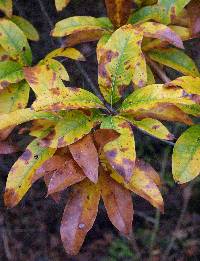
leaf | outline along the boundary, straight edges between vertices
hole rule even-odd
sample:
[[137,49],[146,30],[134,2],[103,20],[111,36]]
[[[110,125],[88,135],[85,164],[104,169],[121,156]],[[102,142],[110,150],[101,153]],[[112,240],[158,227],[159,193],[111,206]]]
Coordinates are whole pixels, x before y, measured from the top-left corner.
[[6,128],[13,126],[18,125],[22,123],[36,119],[49,119],[51,120],[58,119],[58,116],[48,112],[36,112],[28,108],[26,109],[22,109],[18,110],[5,114],[1,114],[0,117],[0,130]]
[[6,206],[8,207],[12,207],[16,206],[26,193],[31,186],[32,184],[31,180],[35,172],[43,163],[45,161],[49,158],[52,157],[55,152],[55,149],[49,148],[44,148],[39,145],[38,139],[36,139],[30,144],[29,145],[25,151],[19,158],[15,163],[9,172],[6,184],[6,190],[4,196],[4,201]]
[[185,49],[184,48],[183,43],[181,39],[178,34],[177,34],[169,27],[165,25],[159,23],[151,22],[146,22],[135,26],[134,28],[139,31],[142,32],[145,37],[156,38],[157,38],[163,41],[166,41],[171,44],[179,48]]
[[190,1],[190,2],[187,7],[189,19],[190,19],[189,25],[190,23],[190,29],[192,36],[198,36],[198,35],[200,32],[200,15],[199,17],[200,9],[200,2],[197,0],[194,0]]
[[[48,188],[49,183],[52,177],[53,173],[49,172],[51,173],[46,174],[44,177],[44,181],[47,188]],[[58,193],[51,194],[52,199],[57,203],[59,203],[61,199],[61,193],[58,192]]]
[[64,113],[63,119],[59,121],[55,127],[55,131],[52,136],[48,139],[44,140],[43,143],[44,146],[49,146],[53,148],[58,148],[67,146],[79,140],[84,136],[90,132],[91,130],[95,125],[95,121],[94,121],[86,115],[83,112],[74,110],[75,111],[69,111]]
[[112,31],[113,27],[111,23],[108,18],[104,17],[100,18],[96,18],[89,16],[76,16],[74,17],[67,18],[56,23],[54,30],[52,32],[52,36],[57,37],[61,37],[73,34],[78,34],[79,32],[83,32],[86,34],[92,30],[93,34],[94,33],[98,31],[102,34],[108,31]]
[[0,45],[0,62],[9,60],[10,59],[8,54]]
[[119,136],[119,134],[115,131],[111,129],[100,129],[96,130],[93,134],[93,136],[95,143],[95,144],[99,152],[101,152],[101,151],[106,144],[118,138]]
[[161,64],[165,65],[178,71],[184,74],[185,75],[193,76],[194,77],[199,76],[199,72],[193,60],[182,51],[174,48],[165,48],[167,49],[153,50],[148,52],[149,57],[153,60]]
[[122,233],[127,236],[130,236],[132,232],[133,210],[133,207],[131,193],[126,189],[118,183],[111,178],[109,174],[102,170],[100,174],[100,189],[104,204],[109,218],[113,225]]
[[23,71],[21,65],[13,61],[3,61],[1,62],[0,63],[0,90],[7,87],[12,83],[15,83],[20,81],[24,78]]
[[61,11],[69,4],[70,0],[55,0],[55,3],[57,11]]
[[200,116],[200,106],[199,104],[185,105],[187,104],[182,105],[184,104],[177,104],[176,106],[182,110],[184,112],[191,115],[198,117]]
[[69,187],[77,183],[78,183],[86,178],[82,170],[76,163],[73,159],[69,159],[71,160],[66,160],[65,164],[59,169],[54,172],[49,183],[48,188],[48,195],[51,195],[60,192]]
[[19,151],[19,149],[16,145],[12,144],[7,141],[0,141],[0,155],[5,154],[5,155],[15,153]]
[[64,57],[69,58],[74,60],[85,61],[85,57],[77,50],[74,48],[60,48],[56,49],[49,53],[47,55],[45,58],[46,59],[58,57]]
[[168,84],[166,85],[171,86],[178,86],[184,89],[187,93],[192,94],[200,95],[200,77],[184,76],[182,77],[176,78],[176,79],[172,81]]
[[61,237],[64,247],[67,253],[71,255],[76,255],[81,247],[88,231],[91,229],[96,218],[100,196],[99,190],[97,186],[87,180],[85,180],[79,184],[75,185],[72,192],[69,197],[68,202],[65,208],[60,229]]
[[66,69],[61,62],[58,61],[54,59],[48,58],[50,59],[45,59],[41,61],[40,60],[40,64],[45,64],[56,73],[56,75],[62,79],[63,80],[68,81],[70,80],[69,77],[68,73]]
[[189,0],[158,0],[158,3],[154,5],[150,6],[146,6],[133,13],[129,20],[129,23],[133,24],[143,22],[150,20],[153,20],[164,24],[168,24],[178,16],[186,5],[191,1]]
[[109,33],[105,34],[99,39],[99,40],[97,44],[97,46],[96,50],[98,65],[100,60],[100,59],[103,53],[105,44],[107,43],[111,36],[111,34],[107,34]]
[[30,40],[34,41],[38,41],[39,39],[39,35],[37,31],[33,25],[27,20],[22,17],[14,15],[11,17],[11,21],[17,25],[24,33],[26,37]]
[[123,178],[115,172],[113,170],[111,173],[111,177],[116,181],[125,187],[125,188],[130,190],[142,197],[151,203],[154,207],[158,208],[162,213],[163,211],[163,199],[159,190],[157,186],[154,181],[155,179],[150,178],[150,175],[147,173],[154,171],[150,165],[146,163],[144,166],[144,163],[139,161],[140,160],[136,160],[136,164],[134,170],[133,169],[133,174],[130,181],[129,182],[125,182]]
[[152,84],[154,85],[149,85],[144,87],[140,89],[135,90],[134,92],[125,99],[121,106],[121,112],[127,112],[131,113],[138,112],[141,110],[150,109],[161,103],[163,104],[170,103],[177,105],[177,104],[190,105],[195,104],[195,102],[184,94],[182,89],[180,88],[173,88],[175,87],[168,88],[161,84]]
[[12,15],[13,9],[12,11],[13,7],[12,0],[0,0],[0,10],[6,14],[6,16],[11,17]]
[[180,109],[176,106],[171,104],[163,104],[165,103],[156,105],[150,109],[142,109],[136,112],[131,114],[136,120],[140,120],[146,118],[151,118],[161,120],[172,121],[185,123],[187,125],[192,125],[192,121],[190,117]]
[[0,44],[11,57],[17,61],[22,65],[30,65],[32,61],[32,55],[30,47],[24,33],[19,29],[20,28],[11,21],[3,18],[1,19],[0,20]]
[[48,129],[53,129],[57,123],[60,119],[58,116],[58,119],[51,120],[47,119],[39,119],[33,120],[31,126],[30,130],[29,135],[35,137],[40,137],[41,133],[42,132]]
[[151,85],[156,83],[155,80],[154,75],[150,67],[148,65],[146,66],[147,72],[147,85]]
[[[104,97],[111,105],[118,101],[123,95],[132,79],[136,85],[143,86],[146,79],[146,76],[144,68],[144,58],[141,49],[142,34],[138,33],[131,25],[127,25],[122,27],[115,31],[104,46],[101,55],[99,59],[98,74],[98,80],[101,91],[103,93]],[[134,69],[136,65],[137,69]],[[134,73],[138,73],[135,76]]]
[[136,121],[131,117],[130,116],[125,118],[130,121],[132,124],[136,126],[140,129],[147,133],[160,139],[168,140],[172,140],[174,139],[174,135],[170,133],[166,127],[159,121],[154,119],[148,118],[146,118],[140,121]]
[[108,16],[112,22],[115,27],[120,27],[126,24],[130,14],[131,14],[132,1],[130,0],[105,0]]
[[92,139],[91,135],[86,135],[88,136],[85,136],[80,140],[69,146],[69,149],[74,159],[80,167],[81,167],[85,174],[92,182],[97,183],[98,179],[98,169],[99,165],[98,154],[96,148]]
[[28,102],[29,96],[29,92],[30,88],[28,84],[24,81],[22,81],[19,83],[13,84],[2,90],[0,94],[0,105],[1,103],[0,110],[0,114],[10,113],[11,112],[16,110],[25,108]]
[[198,176],[200,172],[200,166],[199,162],[200,158],[200,125],[195,125],[191,127],[180,136],[176,143],[174,147],[172,159],[172,171],[174,179],[179,183],[184,183],[188,182]]
[[102,122],[101,127],[103,129],[112,129],[118,132],[121,135],[116,139],[108,143],[104,146],[104,150],[106,157],[113,168],[122,176],[123,176],[126,181],[130,180],[131,177],[133,173],[133,167],[134,169],[136,155],[135,148],[134,136],[133,135],[132,130],[128,122],[118,117],[108,117]]

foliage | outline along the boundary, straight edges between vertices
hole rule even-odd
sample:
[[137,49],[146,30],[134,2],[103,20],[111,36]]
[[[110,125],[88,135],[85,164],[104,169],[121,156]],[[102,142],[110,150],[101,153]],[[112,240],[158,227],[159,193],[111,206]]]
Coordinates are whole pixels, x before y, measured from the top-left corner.
[[[23,18],[12,16],[10,5],[6,6],[0,0],[0,7],[8,17],[0,19],[0,43],[1,47],[0,58],[0,100],[3,105],[0,109],[0,131],[4,134],[0,146],[5,146],[5,141],[15,126],[32,120],[29,134],[35,137],[10,170],[6,185],[4,200],[7,207],[14,207],[24,196],[34,182],[43,176],[49,193],[57,202],[63,190],[71,187],[61,223],[61,237],[66,251],[70,254],[78,254],[87,233],[92,227],[96,217],[100,198],[102,198],[110,220],[121,233],[128,237],[132,234],[133,208],[131,191],[144,198],[161,211],[164,211],[163,199],[159,189],[161,182],[159,175],[149,164],[136,156],[134,132],[136,128],[147,134],[170,144],[176,138],[161,121],[181,122],[191,127],[178,139],[174,147],[172,167],[174,178],[177,182],[184,183],[196,177],[199,173],[199,161],[200,129],[198,124],[194,125],[192,116],[200,117],[200,77],[198,69],[192,59],[183,52],[183,41],[196,37],[199,32],[199,16],[188,11],[200,5],[194,1],[184,0],[135,1],[139,8],[131,10],[131,1],[117,0],[105,0],[109,18],[80,17],[80,16],[67,18],[57,23],[51,35],[55,37],[66,37],[65,46],[52,51],[36,65],[31,67],[32,55],[27,39],[38,40],[38,36],[34,28]],[[83,55],[71,46],[84,42],[97,40],[98,82],[101,93],[98,97],[82,88],[65,87],[63,80],[69,81],[69,76],[64,66],[54,58],[61,56],[76,60],[85,61]],[[184,74],[175,80],[167,80],[163,83],[156,83],[156,72],[162,80],[167,78],[158,63],[172,68]],[[35,94],[36,100],[27,108],[30,87]],[[55,1],[57,10],[61,11],[70,1]],[[11,152],[16,151],[12,147]]]

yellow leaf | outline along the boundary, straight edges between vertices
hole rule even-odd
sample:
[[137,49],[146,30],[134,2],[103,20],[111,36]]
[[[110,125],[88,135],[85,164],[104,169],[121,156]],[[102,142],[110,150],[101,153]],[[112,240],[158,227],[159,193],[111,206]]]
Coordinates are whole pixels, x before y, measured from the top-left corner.
[[172,85],[177,86],[178,86],[184,89],[187,93],[192,94],[200,95],[200,77],[184,76],[182,77],[176,78],[176,79],[172,81],[168,84],[166,85],[170,86]]
[[48,54],[45,58],[46,59],[58,57],[64,57],[69,58],[74,60],[85,61],[85,57],[77,50],[74,48],[60,48],[56,49],[49,53]]
[[0,0],[0,10],[6,14],[6,16],[11,17],[12,15],[13,9],[13,5],[12,0]]
[[55,0],[55,3],[57,11],[61,11],[69,4],[70,0]]

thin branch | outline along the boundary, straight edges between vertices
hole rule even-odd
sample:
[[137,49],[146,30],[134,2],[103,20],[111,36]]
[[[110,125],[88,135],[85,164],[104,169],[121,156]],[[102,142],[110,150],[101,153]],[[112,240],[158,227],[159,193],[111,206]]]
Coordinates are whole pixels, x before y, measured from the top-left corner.
[[165,83],[167,83],[171,81],[171,80],[166,74],[160,67],[157,63],[153,61],[148,57],[146,57],[146,61],[147,60],[149,64],[161,80]]

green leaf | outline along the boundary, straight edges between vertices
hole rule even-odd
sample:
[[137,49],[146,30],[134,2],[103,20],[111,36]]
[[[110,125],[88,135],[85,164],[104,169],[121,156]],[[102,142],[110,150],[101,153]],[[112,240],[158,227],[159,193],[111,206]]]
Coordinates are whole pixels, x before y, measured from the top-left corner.
[[165,65],[174,69],[184,74],[185,75],[193,76],[194,77],[199,76],[199,72],[193,60],[182,51],[174,48],[167,48],[165,49],[160,49],[149,51],[148,54],[151,59],[161,64]]
[[156,83],[155,80],[154,75],[150,67],[147,65],[146,69],[147,67],[147,85],[151,85]]
[[0,44],[8,53],[12,58],[16,60],[22,65],[30,65],[32,61],[32,55],[30,47],[26,38],[24,34],[18,26],[13,23],[13,22],[6,19],[0,19]]
[[32,179],[35,172],[45,161],[51,157],[52,157],[56,150],[55,149],[42,147],[39,144],[39,139],[35,139],[27,148],[25,151],[19,158],[13,166],[9,172],[6,184],[6,190],[4,196],[4,201],[6,206],[8,207],[12,207],[16,206],[26,193],[31,186],[32,184]]
[[91,130],[95,125],[95,121],[94,121],[89,117],[85,114],[83,112],[74,110],[75,111],[72,111],[64,112],[63,119],[59,121],[55,127],[55,131],[53,137],[52,135],[51,140],[46,140],[42,143],[45,145],[54,148],[64,147],[74,143],[75,142],[79,140],[84,136],[90,132]]
[[180,88],[174,87],[169,88],[165,86],[162,84],[152,84],[154,85],[149,85],[135,91],[125,99],[121,106],[120,112],[138,112],[142,109],[150,109],[161,103],[171,103],[177,105],[181,104],[186,105],[192,105],[196,103],[192,99],[192,97],[185,95],[184,91]]
[[3,61],[1,62],[0,63],[0,90],[4,88],[9,86],[12,83],[16,83],[20,81],[24,78],[23,71],[21,65],[15,62],[11,61]]
[[1,90],[0,99],[0,105],[1,103],[0,110],[0,114],[3,114],[11,112],[16,110],[25,108],[27,104],[29,97],[29,92],[30,88],[28,84],[24,81],[20,81],[22,82],[16,84],[12,84],[2,91]]
[[96,18],[89,16],[76,16],[74,17],[67,18],[65,19],[60,21],[56,24],[54,29],[52,33],[52,36],[57,37],[61,37],[76,33],[83,31],[87,34],[87,31],[93,30],[93,32],[98,31],[102,32],[103,33],[107,32],[112,31],[113,27],[111,23],[108,18],[103,18],[105,17],[100,18]]
[[111,105],[118,101],[123,95],[125,90],[133,79],[134,84],[138,86],[143,86],[145,83],[147,75],[145,69],[146,65],[144,57],[141,51],[141,43],[143,36],[130,25],[122,27],[115,31],[103,47],[102,51],[99,56],[98,79],[99,84],[101,91],[106,99]]
[[6,16],[11,17],[12,15],[13,10],[11,9],[13,9],[13,5],[12,0],[0,0],[0,10],[6,14]]
[[1,114],[0,117],[0,130],[11,126],[18,125],[22,123],[36,119],[46,119],[53,120],[58,119],[58,116],[49,112],[36,112],[28,108],[27,109],[23,109],[14,111],[7,114]]
[[130,117],[126,117],[128,121],[129,121],[134,125],[138,127],[140,129],[147,133],[160,139],[169,140],[173,140],[174,138],[174,137],[163,124],[159,121],[154,119],[148,118],[142,119],[144,120],[138,121],[134,120],[133,117],[129,116]]
[[166,24],[170,24],[171,20],[178,16],[186,5],[191,1],[189,0],[158,0],[158,3],[154,5],[150,6],[146,6],[133,13],[129,20],[129,23],[133,24],[142,22],[150,20],[154,20],[161,23]]
[[186,105],[181,104],[177,104],[179,105],[175,105],[182,110],[184,112],[191,115],[198,117],[200,117],[200,105],[198,104],[187,105],[185,104]]
[[183,183],[188,182],[198,176],[200,172],[200,125],[196,125],[191,127],[185,132],[180,136],[176,143],[173,151],[172,162],[172,170],[174,179],[179,183]]
[[133,133],[131,127],[127,121],[122,118],[118,117],[108,117],[103,120],[103,121],[101,125],[101,129],[112,129],[118,132],[121,135],[116,139],[108,143],[104,146],[104,151],[107,158],[112,167],[122,176],[128,181],[131,177],[133,173],[133,170],[135,163],[136,154],[135,149],[135,145]]
[[11,21],[17,25],[24,33],[26,37],[30,40],[34,41],[38,41],[39,39],[39,35],[37,31],[33,25],[27,20],[22,17],[14,15],[11,17]]

